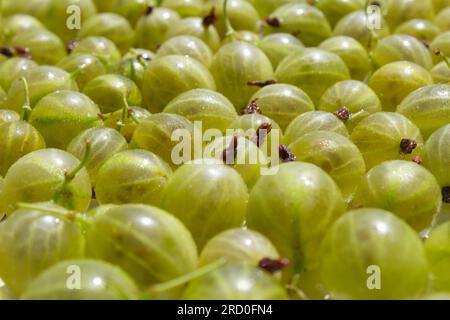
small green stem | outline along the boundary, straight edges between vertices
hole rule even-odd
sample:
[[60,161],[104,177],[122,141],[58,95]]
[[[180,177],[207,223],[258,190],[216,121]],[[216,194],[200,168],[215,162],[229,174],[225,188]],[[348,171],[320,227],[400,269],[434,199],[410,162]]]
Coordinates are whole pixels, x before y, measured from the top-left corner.
[[117,131],[121,132],[122,128],[124,127],[126,122],[129,117],[129,112],[128,114],[129,107],[127,99],[124,93],[123,98],[123,103],[122,114],[121,119],[117,122],[116,129]]
[[85,216],[79,213],[72,211],[64,209],[53,208],[41,205],[34,203],[29,203],[20,202],[16,205],[20,209],[27,209],[44,212],[50,213],[75,222],[79,223],[82,227],[86,229],[87,227],[91,225],[91,220]]
[[70,78],[73,80],[76,80],[81,73],[82,71],[82,69],[78,69],[74,71],[70,74]]
[[237,36],[236,32],[231,24],[231,23],[228,16],[228,0],[224,0],[223,7],[223,17],[225,20],[226,29],[226,33],[225,38],[231,37],[233,39],[231,40],[236,40]]
[[135,124],[140,124],[141,122],[136,116],[132,110],[130,110],[129,113],[130,118],[132,119]]
[[30,103],[29,93],[29,89],[27,80],[23,77],[19,79],[23,82],[25,97],[25,102],[22,108],[23,109],[23,113],[22,120],[27,121],[29,120],[29,117],[32,110]]
[[220,268],[226,264],[226,259],[222,258],[211,263],[192,272],[174,279],[160,284],[157,284],[149,288],[148,291],[151,294],[159,293],[173,289],[178,287],[188,282],[198,278]]
[[85,150],[82,161],[80,163],[77,167],[68,174],[65,176],[65,180],[69,183],[72,181],[79,172],[80,171],[84,168],[85,164],[86,164],[91,152],[91,143],[88,141],[86,141],[85,148]]

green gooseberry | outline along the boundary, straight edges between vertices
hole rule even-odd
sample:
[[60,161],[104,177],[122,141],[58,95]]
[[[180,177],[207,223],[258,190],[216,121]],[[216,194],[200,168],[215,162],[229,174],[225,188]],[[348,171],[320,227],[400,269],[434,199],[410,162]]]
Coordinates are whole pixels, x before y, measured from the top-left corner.
[[37,209],[29,208],[22,208],[17,210],[10,217],[0,224],[0,238],[2,245],[0,249],[0,271],[3,280],[16,295],[20,295],[39,274],[49,267],[63,260],[81,258],[84,253],[84,237],[80,225],[59,212],[66,212],[63,208],[51,203],[38,204]]
[[80,40],[80,41],[75,44],[75,47],[72,51],[72,55],[79,54],[90,54],[95,56],[100,59],[103,64],[108,67],[113,65],[119,62],[121,58],[121,54],[115,44],[110,40],[104,37],[96,36],[90,36]]
[[434,66],[431,70],[430,73],[431,74],[433,78],[435,83],[445,83],[450,84],[450,68],[446,61],[442,61]]
[[327,89],[337,82],[350,79],[349,71],[344,62],[339,56],[333,53],[319,49],[309,48],[298,53],[294,52],[284,59],[277,68],[275,74],[275,78],[280,82],[294,85],[302,89],[311,99],[315,105],[318,105],[321,97]]
[[321,43],[318,48],[324,50],[331,52],[339,56],[345,63],[350,73],[352,79],[363,81],[371,74],[373,68],[371,62],[369,55],[365,48],[356,39],[346,36],[336,36],[329,38]]
[[55,65],[56,64],[67,55],[64,43],[53,33],[44,29],[32,29],[19,33],[13,37],[10,43],[12,47],[19,48],[26,48],[29,52],[32,58],[36,63],[41,64]]
[[349,139],[339,134],[328,131],[313,131],[302,136],[290,144],[289,148],[296,157],[298,161],[308,162],[316,165],[321,168],[331,176],[340,189],[344,198],[348,200],[353,196],[359,183],[364,177],[366,170],[364,159],[361,153],[355,144]]
[[218,50],[221,44],[221,40],[217,30],[212,22],[209,21],[209,15],[203,19],[199,17],[190,17],[181,19],[173,22],[167,30],[165,40],[164,38],[162,42],[173,37],[183,35],[188,35],[197,37],[204,41],[211,49],[214,52]]
[[102,214],[94,215],[91,225],[86,234],[86,256],[103,260],[121,268],[131,276],[139,287],[144,288],[151,285],[171,280],[193,271],[197,268],[198,258],[197,249],[191,235],[184,225],[171,214],[158,208],[145,205],[132,204],[111,207]]
[[446,124],[450,123],[450,85],[444,84],[436,84],[422,87],[412,92],[407,96],[403,100],[397,108],[397,112],[405,116],[415,124],[420,130],[425,139],[429,137],[434,132]]
[[19,120],[8,122],[0,124],[0,175],[4,176],[12,165],[23,156],[29,153],[37,150],[46,148],[46,144],[44,138],[38,130],[30,124],[25,121]]
[[345,36],[353,38],[358,41],[367,49],[372,49],[377,39],[381,39],[390,34],[390,29],[383,17],[380,17],[380,27],[372,30],[367,27],[369,25],[369,21],[365,10],[359,10],[354,12],[350,13],[342,18],[336,25],[333,31],[333,36]]
[[264,52],[271,62],[274,68],[278,66],[282,60],[295,50],[300,50],[304,47],[300,40],[299,40],[294,36],[288,33],[275,33],[264,36],[261,41],[257,42],[257,46]]
[[105,114],[116,111],[124,107],[124,103],[131,105],[140,105],[142,100],[141,94],[139,89],[133,81],[125,77],[118,74],[106,74],[97,77],[88,82],[82,92],[95,102],[103,113]]
[[56,67],[46,66],[36,66],[24,75],[25,80],[27,85],[24,86],[24,82],[20,79],[13,81],[9,90],[8,91],[8,96],[5,102],[5,107],[16,112],[21,113],[23,112],[23,107],[28,101],[29,96],[29,106],[34,107],[41,98],[55,91],[62,90],[70,90],[77,91],[78,89],[76,82],[74,80],[74,74],[71,75],[62,69]]
[[77,73],[75,80],[81,91],[89,81],[99,76],[107,73],[107,70],[105,66],[97,56],[89,54],[78,53],[72,54],[62,59],[56,66],[70,73]]
[[266,21],[268,22],[267,33],[282,32],[294,34],[306,47],[316,46],[331,35],[332,30],[328,21],[322,11],[311,5],[304,3],[288,3],[276,9]]
[[3,191],[0,197],[0,211],[9,215],[17,208],[17,204],[24,201],[32,203],[36,202],[53,200],[58,204],[71,210],[75,210],[79,212],[85,212],[89,205],[91,198],[91,185],[87,171],[80,165],[80,161],[70,154],[64,151],[56,149],[41,149],[30,153],[24,156],[14,163],[9,169],[5,177]]
[[192,122],[201,121],[203,130],[214,129],[220,130],[223,134],[228,129],[231,123],[237,119],[238,115],[232,103],[224,96],[218,92],[207,89],[194,89],[184,92],[175,98],[164,108],[163,112],[168,113],[177,114],[185,117]]
[[[76,39],[78,30],[77,25],[78,21],[82,27],[86,22],[87,20],[97,14],[97,10],[95,4],[90,0],[52,0],[51,14],[43,20],[44,23],[48,29],[56,34],[65,44]],[[76,21],[77,17],[81,20]],[[77,6],[75,10],[73,6]],[[79,12],[79,16],[75,15]]]
[[291,122],[294,119],[299,115],[306,112],[315,110],[314,104],[306,93],[296,86],[285,84],[276,84],[272,85],[266,86],[256,92],[251,99],[251,101],[255,101],[262,114],[272,119],[281,126],[279,127],[284,131]]
[[345,124],[350,133],[352,132],[355,126],[362,120],[368,117],[370,115],[382,111],[382,106],[380,100],[373,90],[364,83],[359,81],[351,80],[346,80],[344,81],[338,82],[328,89],[323,95],[320,101],[318,109],[323,111],[327,111],[336,114]]
[[170,101],[182,93],[192,89],[201,88],[215,90],[216,86],[212,75],[206,67],[196,60],[186,56],[176,55],[167,55],[150,61],[144,74],[142,90],[143,94],[143,102],[145,107],[153,113],[162,111]]
[[193,36],[185,35],[183,36],[176,36],[169,39],[163,43],[157,52],[157,57],[161,57],[169,55],[185,55],[195,59],[200,62],[208,68],[210,67],[213,59],[213,54],[211,50],[206,43],[199,38]]
[[32,60],[24,58],[18,57],[13,57],[0,64],[0,85],[5,91],[9,90],[12,83],[16,80],[26,75],[27,72],[38,65]]
[[176,11],[162,7],[158,7],[147,11],[148,12],[137,21],[135,29],[136,33],[135,38],[135,46],[153,51],[157,50],[159,46],[163,44],[165,40],[167,30],[177,22],[181,18]]
[[229,262],[236,262],[234,263],[245,262],[257,266],[263,258],[279,259],[280,257],[278,252],[272,243],[263,235],[255,231],[243,228],[234,228],[222,232],[210,239],[203,249],[198,260],[200,265],[207,265],[224,257]]
[[442,199],[440,187],[435,177],[425,168],[411,161],[394,160],[384,162],[370,170],[359,187],[354,200],[354,204],[358,206],[369,207],[374,207],[387,210],[395,214],[413,227],[418,232],[422,231],[431,226],[434,218],[440,209]]
[[139,19],[146,13],[149,8],[155,5],[156,0],[113,0],[111,7],[104,12],[113,12],[120,15],[128,20],[133,27]]
[[[154,114],[143,120],[136,128],[131,141],[130,146],[135,148],[142,149],[152,152],[161,158],[173,168],[175,168],[181,164],[173,162],[173,151],[179,142],[172,139],[172,136],[178,132],[187,133],[190,139],[194,136],[194,125],[184,117],[179,115],[166,113],[160,113],[158,114]],[[187,143],[191,146],[191,140]]]
[[288,300],[287,293],[279,281],[266,272],[250,264],[244,263],[229,263],[221,268],[207,274],[190,282],[180,299],[189,300]]
[[43,97],[36,105],[33,109],[30,115],[30,124],[34,126],[43,136],[48,147],[61,149],[65,149],[73,138],[86,129],[97,126],[101,126],[102,122],[99,117],[100,110],[96,104],[87,96],[79,92],[64,90],[60,90]]
[[316,0],[315,6],[323,12],[332,26],[335,26],[338,21],[345,16],[350,13],[360,10],[364,10],[366,5],[366,0]]
[[377,209],[359,209],[347,213],[334,223],[328,231],[320,251],[321,261],[321,277],[326,287],[334,299],[403,299],[414,298],[425,291],[428,281],[428,267],[423,244],[416,231],[400,219],[388,211]]
[[289,260],[290,264],[284,272],[284,280],[289,282],[294,274],[300,274],[305,270],[316,270],[319,262],[319,249],[326,232],[331,225],[345,210],[344,200],[338,187],[331,177],[318,167],[312,164],[300,162],[281,163],[276,174],[263,176],[258,181],[250,193],[247,216],[247,226],[251,229],[264,234],[275,246],[282,257]]
[[394,34],[381,39],[377,44],[371,53],[372,61],[379,67],[395,61],[409,61],[417,64],[428,70],[432,68],[433,64],[431,54],[428,48],[423,43],[423,42],[410,35],[400,34]]
[[81,39],[91,36],[102,36],[114,42],[121,53],[124,54],[133,46],[134,40],[134,31],[129,22],[121,16],[114,13],[101,13],[90,17],[83,23],[81,28],[78,33],[77,37]]
[[31,30],[41,29],[45,29],[45,27],[39,20],[34,17],[30,15],[17,13],[6,17],[5,16],[2,25],[5,35],[6,39],[12,39],[15,35]]
[[260,177],[264,169],[267,169],[269,162],[265,155],[255,142],[243,137],[235,136],[216,137],[211,143],[206,146],[203,152],[203,157],[216,159],[235,169],[241,176],[249,189],[251,189]]
[[421,66],[411,62],[405,61],[398,61],[386,64],[376,71],[370,78],[368,84],[381,100],[383,110],[388,111],[394,111],[395,109],[403,100],[407,96],[412,92],[422,87],[433,83],[433,79],[430,73]]
[[182,17],[196,16],[200,16],[203,11],[204,4],[204,0],[163,0],[161,5],[163,7],[171,9],[175,11]]
[[[256,32],[260,17],[257,11],[249,1],[243,0],[227,0],[227,18],[233,29],[238,30],[246,30]],[[224,0],[211,0],[208,7],[214,8],[216,19],[214,24],[221,38],[224,38],[228,31],[224,15]]]
[[214,57],[211,68],[211,72],[216,82],[217,90],[228,98],[233,104],[238,111],[247,106],[249,100],[258,88],[249,84],[250,81],[265,81],[274,79],[273,69],[270,61],[261,49],[248,43],[240,41],[236,41],[227,44],[220,48]]
[[434,22],[439,26],[441,30],[446,31],[450,31],[450,25],[449,20],[450,14],[450,10],[448,6],[450,6],[448,3],[447,8],[446,8],[440,11],[436,16]]
[[[119,268],[111,264],[99,260],[87,259],[79,259],[62,261],[47,269],[34,279],[19,298],[23,300],[131,300],[136,299],[139,291],[131,277]],[[66,271],[79,270],[82,277],[80,278],[79,289],[68,288],[68,275]]]
[[161,196],[172,175],[170,167],[156,155],[148,151],[135,149],[120,152],[110,157],[100,168],[96,177],[96,187],[95,185],[96,198],[100,204],[115,204],[138,203],[158,206],[161,200]]
[[448,269],[450,261],[450,258],[448,250],[450,239],[450,222],[446,222],[438,226],[430,232],[429,236],[425,241],[425,250],[431,273],[432,290],[439,292],[439,291],[446,292],[450,289],[450,279],[448,273]]
[[0,124],[18,121],[20,120],[20,115],[16,112],[11,110],[5,109],[0,109]]
[[369,169],[385,161],[392,160],[413,160],[416,156],[420,155],[424,142],[419,129],[407,118],[399,113],[389,112],[377,112],[362,120],[353,130],[351,135],[351,139],[357,146],[363,155],[368,169]]
[[161,203],[162,208],[170,212],[182,221],[190,231],[200,251],[210,238],[223,231],[231,228],[240,227],[244,223],[248,198],[247,186],[238,172],[219,161],[208,159],[201,159],[181,166],[173,175],[164,192]]
[[450,124],[448,124],[435,131],[427,140],[424,147],[423,154],[423,162],[424,166],[428,168],[434,175],[439,182],[442,187],[450,186],[450,170],[448,170],[450,163]]
[[422,19],[413,19],[406,21],[400,25],[395,29],[394,33],[397,34],[411,35],[420,40],[429,42],[433,40],[437,36],[441,33],[441,29],[437,25],[430,21]]
[[321,111],[309,111],[311,112],[306,112],[296,117],[288,126],[285,131],[284,140],[285,143],[289,144],[293,142],[297,139],[306,134],[310,132],[319,131],[327,131],[334,132],[341,135],[345,137],[349,137],[348,131],[344,123],[334,115],[332,113]]
[[89,174],[92,185],[95,187],[96,182],[99,170],[105,162],[118,152],[125,151],[128,147],[127,141],[125,139],[118,131],[110,128],[100,127],[93,127],[82,132],[73,139],[67,147],[67,151],[73,155],[81,161],[82,161],[86,153],[87,143],[89,144],[90,152],[88,155],[84,165]]

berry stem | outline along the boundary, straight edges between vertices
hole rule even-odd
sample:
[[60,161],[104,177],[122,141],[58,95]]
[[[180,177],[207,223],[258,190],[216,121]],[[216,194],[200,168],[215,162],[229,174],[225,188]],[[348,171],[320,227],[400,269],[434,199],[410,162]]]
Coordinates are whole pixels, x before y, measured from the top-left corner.
[[129,107],[128,102],[126,97],[124,93],[123,98],[123,103],[122,114],[121,119],[117,122],[116,129],[117,131],[121,132],[122,129],[125,125],[126,121],[129,117],[129,111],[128,113]]
[[24,91],[25,95],[25,102],[23,106],[22,105],[23,113],[22,120],[24,121],[28,121],[29,119],[30,114],[32,110],[30,103],[29,93],[29,89],[27,80],[23,77],[19,79],[23,82]]
[[51,213],[61,217],[80,224],[84,229],[91,225],[91,220],[85,216],[79,213],[72,211],[64,209],[52,208],[38,204],[34,203],[29,203],[20,202],[16,205],[20,209],[27,209],[44,212]]
[[226,264],[226,260],[223,258],[217,260],[190,273],[181,276],[163,283],[154,285],[149,288],[148,291],[149,294],[155,294],[170,290],[178,287],[200,277],[205,275],[222,267]]

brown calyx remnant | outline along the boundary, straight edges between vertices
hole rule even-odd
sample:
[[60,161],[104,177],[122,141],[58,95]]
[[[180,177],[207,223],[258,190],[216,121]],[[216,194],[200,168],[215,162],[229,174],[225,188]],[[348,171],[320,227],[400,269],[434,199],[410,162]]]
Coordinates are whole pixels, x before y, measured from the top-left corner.
[[75,48],[79,43],[79,40],[75,40],[73,41],[72,41],[66,44],[66,50],[69,55]]
[[336,117],[343,121],[346,121],[350,119],[351,114],[348,108],[344,107],[338,109],[334,114]]
[[14,49],[17,55],[21,57],[31,59],[32,57],[32,56],[28,48],[22,47],[15,47]]
[[203,18],[203,26],[208,27],[215,24],[214,23],[217,21],[217,16],[215,12],[215,7],[212,7],[211,11],[209,13],[206,17]]
[[411,154],[413,151],[417,146],[417,142],[413,140],[404,138],[406,139],[402,139],[400,143],[400,153],[405,154]]
[[262,123],[264,124],[260,125],[256,131],[256,138],[255,136],[256,141],[254,141],[258,147],[262,145],[262,144],[265,140],[272,129],[272,124],[268,123]]
[[242,109],[241,112],[241,114],[262,114],[262,113],[256,102],[257,102],[258,99],[256,98],[254,99],[253,99],[247,107]]
[[2,54],[7,57],[10,58],[14,56],[19,56],[19,57],[31,59],[32,57],[30,52],[28,48],[20,47],[14,47],[16,48],[8,47],[3,47],[1,48],[0,49],[0,54]]
[[148,16],[152,14],[154,10],[154,7],[152,6],[147,6],[145,13],[146,16]]
[[278,259],[264,258],[262,259],[261,259],[258,265],[261,268],[273,274],[287,267],[290,263],[288,259]]
[[371,1],[370,5],[372,5],[376,6],[381,7],[381,3],[378,1]]
[[279,19],[275,17],[267,17],[265,20],[266,23],[270,26],[277,28],[281,26],[281,23]]
[[419,165],[423,164],[422,163],[422,159],[421,157],[416,155],[416,157],[415,155],[412,159],[412,161],[418,164]]
[[442,190],[442,199],[444,203],[450,203],[450,186],[446,186],[448,187],[443,187]]
[[282,162],[292,162],[297,160],[297,158],[296,157],[288,147],[287,145],[280,144],[279,149],[279,155]]
[[278,81],[271,79],[273,80],[260,81],[256,80],[252,81],[248,81],[247,84],[249,86],[254,86],[262,88],[266,86],[276,84],[277,82]]
[[232,140],[229,146],[223,151],[222,158],[224,163],[228,165],[234,165],[236,160],[238,143],[238,136],[236,135],[234,135]]
[[9,47],[3,47],[1,48],[0,49],[0,54],[1,54],[9,58],[14,56],[15,53],[13,48]]

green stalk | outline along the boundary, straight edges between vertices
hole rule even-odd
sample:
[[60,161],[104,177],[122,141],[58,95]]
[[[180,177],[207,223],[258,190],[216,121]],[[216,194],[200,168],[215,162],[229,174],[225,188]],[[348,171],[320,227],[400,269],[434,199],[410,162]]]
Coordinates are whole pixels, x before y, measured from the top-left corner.
[[22,120],[24,121],[28,121],[29,119],[30,114],[32,110],[30,103],[29,94],[29,89],[27,80],[23,77],[19,79],[23,82],[25,97],[25,102],[23,106],[22,105],[23,113]]
[[126,121],[129,117],[129,111],[128,113],[129,107],[128,102],[126,97],[124,93],[123,98],[123,103],[122,114],[121,119],[117,122],[116,129],[117,131],[121,132],[122,129],[125,125]]
[[[53,201],[58,204],[60,200],[68,193],[70,193],[70,190],[68,190],[69,185],[80,171],[84,168],[89,157],[91,152],[91,146],[90,142],[86,141],[86,145],[84,155],[82,160],[77,167],[70,172],[65,175],[63,184],[62,185],[55,193],[53,196]],[[73,206],[72,204],[69,206]]]
[[216,270],[220,268],[226,264],[226,261],[223,257],[207,265],[197,269],[194,271],[163,283],[154,285],[150,287],[147,291],[148,294],[152,295],[168,291],[174,289],[191,281],[207,274]]
[[227,10],[228,4],[228,0],[224,0],[223,7],[223,16],[225,20],[226,29],[226,33],[225,38],[231,37],[233,41],[234,40],[239,40],[238,34],[237,34],[230,21],[228,15],[228,8]]
[[75,222],[79,223],[82,227],[86,229],[87,227],[91,225],[91,220],[82,214],[72,211],[64,209],[52,208],[41,205],[34,203],[29,203],[20,202],[16,205],[20,209],[27,209],[44,212],[50,213],[69,220]]

